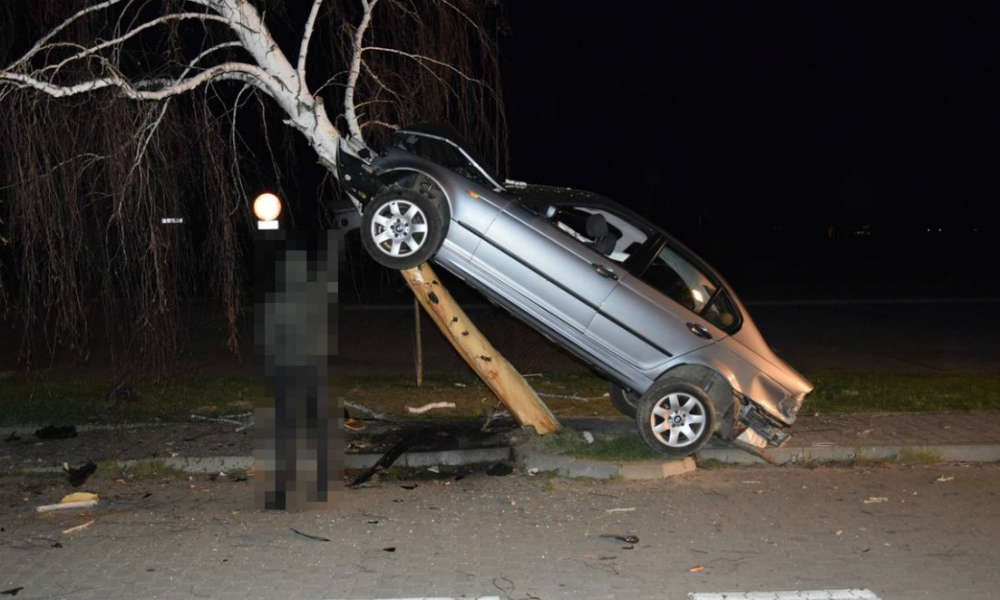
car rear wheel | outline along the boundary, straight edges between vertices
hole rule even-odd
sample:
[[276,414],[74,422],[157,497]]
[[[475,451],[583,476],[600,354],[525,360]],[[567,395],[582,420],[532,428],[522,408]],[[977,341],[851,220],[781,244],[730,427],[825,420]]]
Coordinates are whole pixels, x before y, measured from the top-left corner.
[[671,457],[681,457],[691,455],[703,447],[713,433],[716,420],[713,406],[709,397],[701,388],[685,380],[669,377],[655,382],[640,399],[636,407],[636,419],[641,438],[654,450]]
[[361,229],[363,246],[376,262],[391,269],[406,269],[415,267],[429,260],[438,250],[445,236],[449,218],[446,205],[439,196],[393,185],[378,194],[365,206]]
[[616,409],[623,414],[629,417],[635,417],[636,413],[636,403],[639,397],[634,393],[613,383],[609,383],[609,395],[611,402]]

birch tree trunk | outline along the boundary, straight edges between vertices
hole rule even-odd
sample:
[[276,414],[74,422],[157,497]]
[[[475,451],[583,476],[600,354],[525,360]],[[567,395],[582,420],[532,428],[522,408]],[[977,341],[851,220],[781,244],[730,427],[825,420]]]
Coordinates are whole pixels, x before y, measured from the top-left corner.
[[539,398],[533,389],[514,367],[497,351],[475,326],[437,277],[429,265],[425,263],[417,267],[401,271],[404,278],[418,300],[459,354],[508,408],[519,424],[532,426],[538,434],[551,433],[559,429],[560,425],[549,409]]

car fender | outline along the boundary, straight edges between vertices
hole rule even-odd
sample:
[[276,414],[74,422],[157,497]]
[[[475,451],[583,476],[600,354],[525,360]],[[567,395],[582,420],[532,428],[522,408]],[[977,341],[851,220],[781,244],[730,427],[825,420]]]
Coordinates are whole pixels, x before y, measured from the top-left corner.
[[[747,398],[760,407],[768,415],[783,424],[789,425],[794,422],[794,415],[790,418],[782,413],[779,403],[785,398],[785,393],[766,373],[737,354],[727,349],[723,361],[719,356],[724,340],[698,349],[676,358],[671,367],[662,375],[667,375],[676,369],[689,365],[697,365],[711,370],[723,378],[729,385],[734,395]],[[725,411],[718,405],[720,416]]]
[[410,174],[419,174],[431,180],[441,193],[447,204],[449,211],[449,215],[455,215],[455,209],[451,198],[446,187],[441,182],[439,178],[425,170],[411,166],[400,166],[392,168],[382,169],[377,177],[384,186],[390,185]]

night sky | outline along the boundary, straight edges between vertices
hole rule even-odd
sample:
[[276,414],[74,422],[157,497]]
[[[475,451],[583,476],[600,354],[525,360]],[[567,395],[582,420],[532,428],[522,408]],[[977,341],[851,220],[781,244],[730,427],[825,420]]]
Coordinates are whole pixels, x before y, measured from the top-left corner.
[[[511,177],[532,181],[598,190],[648,215],[721,266],[730,279],[755,287],[761,276],[804,286],[824,277],[870,282],[858,294],[977,295],[996,290],[983,280],[997,278],[988,256],[996,249],[996,146],[998,93],[996,11],[979,5],[862,2],[716,3],[691,2],[603,3],[509,2],[506,9],[511,32],[503,40],[502,53],[511,141]],[[880,281],[892,283],[896,289],[877,290]]]

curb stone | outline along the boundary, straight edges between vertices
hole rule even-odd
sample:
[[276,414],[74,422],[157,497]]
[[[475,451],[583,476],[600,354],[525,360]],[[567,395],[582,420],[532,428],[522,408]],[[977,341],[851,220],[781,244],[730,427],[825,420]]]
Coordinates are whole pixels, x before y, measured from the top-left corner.
[[[565,477],[579,477],[599,479],[619,479],[634,480],[663,479],[694,471],[698,462],[711,460],[731,465],[767,465],[766,460],[737,448],[716,447],[704,449],[696,454],[695,458],[689,457],[680,460],[619,462],[577,458],[525,449],[515,448],[518,463],[525,471],[552,472]],[[847,462],[859,459],[880,460],[905,460],[908,456],[917,461],[939,462],[1000,462],[1000,444],[974,445],[867,446],[854,448],[839,446],[798,447],[771,450],[767,452],[776,465],[790,465],[814,462]]]
[[680,475],[694,471],[696,467],[695,459],[691,457],[675,460],[658,460],[619,462],[577,458],[559,455],[514,449],[519,464],[525,472],[552,472],[564,477],[578,478],[638,480],[661,479]]
[[[416,468],[434,466],[458,466],[499,462],[509,460],[511,456],[511,447],[497,447],[473,449],[404,453],[393,465]],[[208,456],[206,457],[170,457],[116,461],[120,467],[126,468],[141,464],[161,464],[166,467],[193,474],[210,473],[239,470],[249,470],[253,468],[255,460],[253,456]],[[351,469],[363,469],[373,466],[382,454],[346,454],[345,459],[345,467]],[[48,466],[17,469],[23,472],[46,473],[63,471],[60,466]]]
[[[904,459],[908,456],[925,459],[931,462],[937,461],[968,462],[1000,462],[1000,445],[994,444],[964,445],[892,445],[851,447],[841,446],[824,446],[777,448],[766,452],[776,465],[795,464],[814,462],[846,462],[860,459],[883,460],[893,460]],[[744,465],[767,464],[763,459],[739,449],[728,447],[704,448],[696,455],[699,461],[712,460],[728,464]]]

